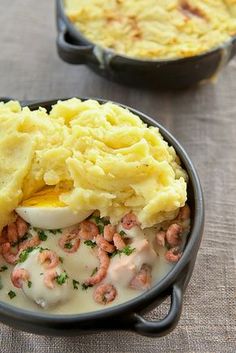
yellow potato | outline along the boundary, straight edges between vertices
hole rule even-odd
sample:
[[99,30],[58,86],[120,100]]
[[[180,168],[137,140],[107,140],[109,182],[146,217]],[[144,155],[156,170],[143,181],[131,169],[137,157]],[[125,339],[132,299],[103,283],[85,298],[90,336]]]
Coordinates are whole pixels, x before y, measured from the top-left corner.
[[34,195],[41,190],[43,196],[50,185],[50,194],[52,199],[59,197],[59,205],[65,205],[76,211],[96,209],[100,210],[102,216],[109,216],[113,223],[119,222],[122,216],[132,210],[138,217],[144,227],[150,226],[161,221],[174,218],[179,208],[184,205],[187,197],[186,192],[187,173],[181,168],[179,160],[173,148],[164,141],[157,128],[152,127],[148,128],[138,117],[127,110],[111,103],[101,104],[93,100],[82,102],[75,98],[55,104],[49,114],[42,108],[32,112],[27,108],[21,109],[18,102],[11,102],[0,106],[0,230],[11,221],[14,209],[22,203],[27,205],[27,200],[34,200]]

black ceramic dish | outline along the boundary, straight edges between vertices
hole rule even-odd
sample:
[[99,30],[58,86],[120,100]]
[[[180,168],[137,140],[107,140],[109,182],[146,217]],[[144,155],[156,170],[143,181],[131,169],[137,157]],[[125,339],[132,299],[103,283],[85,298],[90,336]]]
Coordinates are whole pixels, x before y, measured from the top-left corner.
[[204,80],[208,80],[216,76],[220,69],[224,67],[236,53],[236,36],[224,43],[220,46],[200,55],[187,58],[166,60],[138,60],[116,54],[110,50],[99,47],[84,37],[74,25],[70,22],[65,14],[63,4],[63,0],[56,0],[57,4],[57,24],[58,30],[57,47],[59,56],[65,61],[72,64],[86,64],[94,71],[102,76],[120,83],[136,86],[155,88],[181,89],[198,83]]
[[[129,330],[144,335],[157,337],[165,335],[175,328],[179,320],[182,308],[183,295],[192,273],[200,243],[203,231],[204,217],[204,208],[202,192],[198,176],[187,154],[175,138],[165,129],[155,121],[142,113],[131,108],[128,109],[138,115],[146,124],[158,127],[165,140],[174,147],[182,162],[182,164],[189,176],[188,191],[188,202],[190,206],[192,215],[191,220],[191,230],[182,257],[169,273],[158,283],[149,290],[129,301],[117,306],[89,313],[73,315],[53,315],[27,311],[4,303],[0,301],[0,321],[11,326],[26,331],[46,335],[60,335],[58,336],[87,334],[103,330]],[[167,315],[164,319],[153,321],[148,321],[143,317],[144,313],[161,304],[168,296],[172,297],[169,311]],[[31,109],[35,109],[41,106],[48,109],[57,101],[46,101],[48,102],[21,103],[24,105],[28,104]],[[98,99],[102,104],[106,101]]]

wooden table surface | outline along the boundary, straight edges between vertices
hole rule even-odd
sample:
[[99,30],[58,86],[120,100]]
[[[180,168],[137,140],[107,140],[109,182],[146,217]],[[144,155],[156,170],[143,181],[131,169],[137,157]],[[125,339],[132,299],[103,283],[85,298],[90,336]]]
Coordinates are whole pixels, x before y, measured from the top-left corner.
[[[194,273],[185,296],[182,316],[178,326],[169,336],[157,339],[146,338],[125,332],[103,333],[97,335],[72,338],[50,338],[19,332],[0,324],[0,353],[57,352],[164,352],[235,353],[236,347],[236,192],[236,60],[231,61],[230,65],[225,69],[215,84],[204,85],[180,92],[157,92],[125,87],[105,80],[97,76],[84,66],[71,66],[61,61],[57,55],[55,45],[56,34],[54,12],[54,0],[0,0],[0,96],[9,96],[19,99],[46,99],[76,96],[87,96],[100,97],[113,100],[141,110],[158,121],[173,133],[185,148],[199,172],[205,196],[206,212],[205,232]],[[168,307],[168,303],[151,314],[154,318],[164,314]]]

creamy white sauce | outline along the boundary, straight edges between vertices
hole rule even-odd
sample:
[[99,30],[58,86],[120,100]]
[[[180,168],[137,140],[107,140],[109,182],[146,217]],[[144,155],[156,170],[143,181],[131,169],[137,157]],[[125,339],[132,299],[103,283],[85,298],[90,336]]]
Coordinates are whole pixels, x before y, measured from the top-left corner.
[[[42,269],[35,259],[39,251],[33,251],[27,260],[18,266],[28,268],[32,274],[31,280],[32,284],[30,289],[25,282],[22,290],[13,286],[10,279],[10,275],[14,266],[7,264],[1,256],[0,259],[0,268],[5,264],[9,269],[0,273],[2,288],[0,291],[0,300],[25,309],[56,314],[71,314],[88,312],[116,305],[129,300],[140,294],[143,291],[128,288],[127,285],[132,277],[132,271],[127,271],[127,277],[123,276],[123,281],[119,274],[111,275],[111,270],[120,260],[120,258],[124,258],[126,263],[133,267],[134,271],[140,269],[143,261],[148,262],[152,267],[152,286],[166,275],[173,266],[164,259],[164,254],[166,249],[158,247],[154,240],[157,228],[152,228],[141,231],[137,226],[136,230],[126,231],[127,235],[133,238],[132,248],[139,247],[148,240],[149,245],[136,256],[135,251],[129,256],[124,254],[115,256],[111,260],[107,276],[103,282],[108,282],[113,284],[117,290],[117,296],[113,302],[106,305],[101,305],[96,303],[93,298],[94,287],[83,290],[82,287],[83,282],[91,275],[95,268],[99,268],[99,262],[96,256],[96,250],[88,246],[81,240],[79,249],[74,253],[67,253],[59,247],[58,242],[61,232],[54,234],[49,231],[45,231],[48,237],[46,241],[42,241],[40,247],[51,249],[61,257],[63,261],[59,266],[59,271],[66,271],[68,278],[62,294],[62,288],[58,285],[53,289],[42,289]],[[46,299],[46,308],[42,308],[33,301],[40,298]],[[10,291],[14,291],[16,296],[10,300],[8,293]],[[73,284],[73,280],[79,281],[78,289],[74,289]]]

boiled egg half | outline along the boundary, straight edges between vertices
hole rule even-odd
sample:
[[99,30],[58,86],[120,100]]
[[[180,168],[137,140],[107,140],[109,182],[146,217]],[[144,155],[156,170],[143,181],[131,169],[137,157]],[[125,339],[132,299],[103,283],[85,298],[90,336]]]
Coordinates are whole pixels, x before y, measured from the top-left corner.
[[91,214],[93,213],[93,210],[82,210],[75,212],[58,199],[63,190],[58,190],[55,188],[47,187],[42,190],[36,193],[30,198],[22,202],[15,210],[18,215],[33,227],[45,229],[54,229],[65,228],[79,223],[85,219]]

